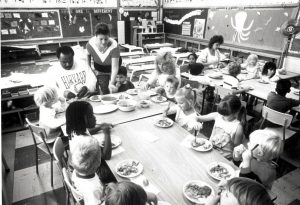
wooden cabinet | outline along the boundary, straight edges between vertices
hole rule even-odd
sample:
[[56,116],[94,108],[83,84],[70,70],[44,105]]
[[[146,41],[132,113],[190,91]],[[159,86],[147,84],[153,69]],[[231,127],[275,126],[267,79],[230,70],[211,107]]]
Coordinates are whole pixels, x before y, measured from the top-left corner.
[[162,33],[138,33],[138,46],[140,47],[142,47],[146,44],[160,43],[164,43],[165,41],[165,33],[161,32]]

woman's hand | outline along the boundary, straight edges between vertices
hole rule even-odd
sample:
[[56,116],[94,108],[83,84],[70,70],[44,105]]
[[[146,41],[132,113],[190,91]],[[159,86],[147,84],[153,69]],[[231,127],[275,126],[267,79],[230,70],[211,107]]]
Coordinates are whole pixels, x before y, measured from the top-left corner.
[[118,92],[118,88],[114,85],[113,84],[109,84],[109,86],[108,86],[111,94],[112,93],[117,93]]

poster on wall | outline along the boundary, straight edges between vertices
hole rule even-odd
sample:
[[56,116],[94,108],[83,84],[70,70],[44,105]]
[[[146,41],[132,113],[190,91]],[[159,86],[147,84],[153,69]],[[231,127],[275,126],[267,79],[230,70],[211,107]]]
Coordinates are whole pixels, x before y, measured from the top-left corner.
[[190,36],[191,34],[191,23],[189,22],[183,22],[182,27],[182,35],[185,35]]
[[205,19],[195,19],[194,22],[193,36],[194,38],[198,38],[203,39],[205,26]]

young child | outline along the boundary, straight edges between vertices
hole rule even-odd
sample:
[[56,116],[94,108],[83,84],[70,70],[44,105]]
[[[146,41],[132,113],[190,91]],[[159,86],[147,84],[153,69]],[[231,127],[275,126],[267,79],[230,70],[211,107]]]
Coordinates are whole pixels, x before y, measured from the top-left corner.
[[198,121],[203,122],[215,120],[215,123],[210,137],[210,141],[219,149],[221,154],[228,159],[232,161],[232,155],[234,147],[235,147],[241,144],[243,140],[243,128],[246,123],[246,117],[245,108],[241,106],[241,102],[237,96],[233,95],[227,95],[222,99],[217,108],[217,112],[212,113],[205,115],[196,117]]
[[276,82],[280,79],[276,71],[276,64],[272,62],[266,62],[264,66],[263,67],[261,74],[261,76],[260,76],[262,81],[267,82]]
[[241,64],[241,67],[245,69],[247,73],[246,76],[239,76],[239,79],[242,80],[247,80],[255,78],[259,77],[258,76],[259,69],[258,60],[258,56],[254,54],[250,54],[247,59],[246,63],[245,64]]
[[46,142],[51,143],[55,141],[56,137],[58,137],[62,135],[60,126],[61,127],[66,122],[64,117],[58,118],[56,118],[56,113],[60,112],[64,112],[67,106],[67,103],[66,103],[64,98],[58,96],[57,90],[53,87],[49,87],[45,86],[41,88],[35,93],[34,98],[36,104],[39,108],[40,115],[39,116],[39,126],[45,129],[47,136]]
[[219,187],[221,191],[220,195],[211,197],[208,198],[206,205],[262,205],[272,205],[274,204],[270,198],[269,194],[263,186],[255,181],[247,178],[240,177],[236,177],[231,179],[227,181],[224,181],[219,184]]
[[121,182],[108,184],[105,191],[106,192],[106,196],[105,205],[141,205],[152,204],[156,205],[157,203],[157,196],[152,193],[147,192],[147,194],[142,187],[129,181],[123,181]]
[[116,77],[116,82],[115,86],[117,87],[119,93],[120,92],[124,92],[128,90],[129,89],[133,89],[134,87],[135,86],[131,82],[127,80],[127,71],[126,67],[122,66],[120,66],[118,73]]
[[187,58],[188,60],[188,64],[183,64],[185,65],[180,66],[180,71],[181,73],[188,72],[189,72],[189,65],[192,64],[196,63],[197,58],[198,58],[196,54],[194,53],[190,53],[192,54],[189,54]]
[[173,107],[168,107],[166,111],[165,110],[164,115],[172,114],[176,113],[175,121],[181,126],[185,129],[193,134],[194,134],[195,131],[199,131],[202,127],[202,123],[198,122],[197,121],[197,113],[194,108],[196,100],[196,92],[188,85],[186,85],[178,90],[175,95],[175,99],[177,103],[177,105]]
[[72,165],[74,169],[72,176],[72,180],[75,186],[79,191],[82,195],[84,200],[84,204],[89,205],[95,205],[101,204],[103,196],[103,187],[100,181],[99,177],[96,173],[96,171],[99,167],[101,163],[101,149],[97,140],[93,137],[84,137],[80,139],[80,143],[74,143],[70,149],[71,155]]
[[250,139],[248,144],[248,148],[245,148],[243,144],[234,149],[234,157],[237,161],[242,159],[242,163],[240,165],[240,177],[246,177],[254,179],[266,186],[266,187],[271,188],[273,182],[276,178],[276,166],[271,162],[278,157],[282,151],[283,147],[283,143],[279,136],[278,136],[273,132],[269,130],[256,130],[250,134]]
[[169,100],[175,102],[175,94],[177,90],[179,82],[177,78],[173,76],[169,76],[166,80],[166,82],[163,88],[158,88],[156,92],[160,95],[165,97]]

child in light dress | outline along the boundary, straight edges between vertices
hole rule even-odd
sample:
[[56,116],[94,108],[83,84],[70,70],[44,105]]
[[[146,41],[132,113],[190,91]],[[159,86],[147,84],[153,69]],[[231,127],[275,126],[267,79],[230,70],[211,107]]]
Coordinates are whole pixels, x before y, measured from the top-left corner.
[[158,88],[156,91],[158,94],[165,97],[169,100],[175,102],[175,96],[178,86],[179,82],[177,78],[173,76],[169,76],[166,80],[165,84],[163,88]]
[[220,152],[224,157],[230,160],[233,159],[232,155],[234,147],[238,146],[242,143],[244,134],[243,133],[243,128],[246,122],[246,116],[245,109],[242,105],[240,100],[237,96],[233,95],[227,95],[222,99],[217,108],[217,112],[215,112],[205,115],[197,116],[197,120],[200,122],[204,122],[208,121],[215,120],[215,122],[210,139],[212,143]]
[[53,87],[48,87],[46,86],[41,88],[35,93],[34,98],[36,104],[39,108],[40,115],[39,116],[39,126],[45,129],[47,136],[46,142],[51,143],[55,141],[56,137],[62,136],[61,135],[61,126],[66,123],[65,118],[66,117],[56,117],[56,114],[60,112],[64,112],[67,108],[67,104],[64,98],[58,96],[57,90]]
[[260,184],[253,180],[246,178],[241,177],[237,177],[231,179],[227,181],[223,181],[218,185],[220,190],[220,194],[215,196],[209,196],[205,205],[274,205],[268,193],[265,188]]
[[259,71],[258,56],[254,54],[250,54],[247,59],[245,63],[240,66],[244,69],[245,69],[246,74],[245,76],[241,75],[238,78],[241,80],[246,80],[253,79],[258,77]]
[[242,160],[242,163],[240,165],[240,177],[247,177],[255,180],[261,183],[267,187],[267,188],[271,188],[272,184],[276,178],[276,165],[271,161],[276,159],[281,153],[283,149],[283,142],[280,137],[273,132],[269,130],[256,130],[250,134],[249,138],[250,138],[247,148],[243,145],[235,147],[234,151],[234,155],[233,155],[236,160]]
[[197,119],[198,114],[197,113],[195,109],[196,96],[196,92],[189,86],[191,85],[186,85],[178,90],[175,95],[175,99],[177,103],[177,105],[172,107],[168,107],[164,114],[167,115],[176,113],[175,121],[181,126],[185,129],[193,134],[194,134],[195,131],[199,131],[202,127],[202,123],[198,122]]

